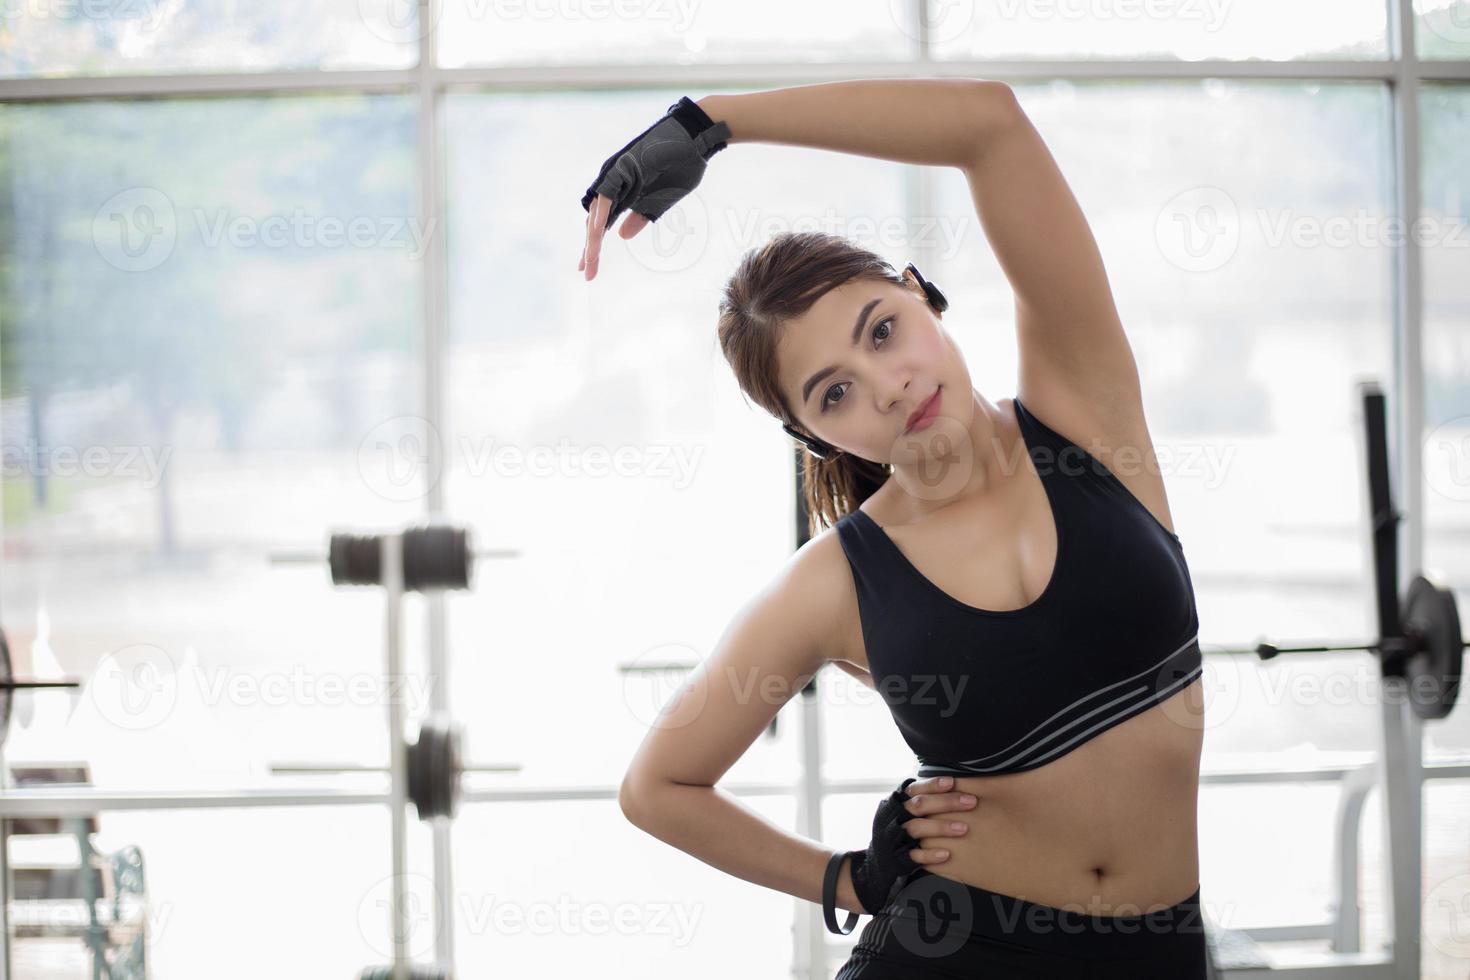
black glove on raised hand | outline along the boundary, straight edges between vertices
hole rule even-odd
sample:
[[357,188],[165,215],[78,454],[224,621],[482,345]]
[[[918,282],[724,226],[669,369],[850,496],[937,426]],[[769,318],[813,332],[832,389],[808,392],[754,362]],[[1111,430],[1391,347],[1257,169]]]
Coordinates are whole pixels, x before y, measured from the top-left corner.
[[908,855],[919,844],[905,829],[904,824],[915,817],[903,806],[909,798],[906,789],[917,777],[908,777],[880,803],[875,813],[872,838],[866,849],[835,853],[830,860],[824,894],[824,915],[829,931],[842,935],[849,934],[856,920],[856,914],[851,915],[845,928],[838,926],[835,915],[835,880],[843,857],[851,857],[851,876],[856,894],[866,914],[873,914],[886,905],[900,878],[921,866]]
[[606,195],[612,202],[605,227],[610,228],[616,218],[629,208],[654,222],[701,182],[709,158],[727,145],[731,132],[724,122],[714,122],[702,108],[686,96],[670,107],[666,114],[605,161],[597,177],[584,194],[580,204],[590,213],[592,202],[598,194]]

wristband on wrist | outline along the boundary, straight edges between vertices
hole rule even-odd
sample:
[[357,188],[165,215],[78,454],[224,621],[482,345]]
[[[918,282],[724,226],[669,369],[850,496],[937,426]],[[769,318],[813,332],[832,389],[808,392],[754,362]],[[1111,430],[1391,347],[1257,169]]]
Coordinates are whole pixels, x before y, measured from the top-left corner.
[[836,889],[842,863],[852,852],[838,850],[829,859],[824,877],[823,894],[823,910],[827,929],[834,934],[846,935],[851,933],[859,916],[858,912],[849,912],[849,918],[843,926],[839,927],[836,918]]

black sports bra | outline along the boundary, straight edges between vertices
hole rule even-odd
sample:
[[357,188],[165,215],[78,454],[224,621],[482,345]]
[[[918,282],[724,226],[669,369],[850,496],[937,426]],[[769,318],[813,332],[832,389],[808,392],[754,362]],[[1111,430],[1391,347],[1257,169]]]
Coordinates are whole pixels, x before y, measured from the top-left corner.
[[844,515],[835,525],[856,584],[863,639],[873,683],[919,762],[918,775],[990,775],[1023,771],[1045,765],[1189,685],[1203,672],[1195,597],[1182,545],[1100,461],[1035,418],[1018,399],[1013,399],[1020,430],[1048,497],[1056,529],[1057,554],[1051,579],[1035,601],[1016,610],[985,610],[959,601],[921,574],[865,510]]

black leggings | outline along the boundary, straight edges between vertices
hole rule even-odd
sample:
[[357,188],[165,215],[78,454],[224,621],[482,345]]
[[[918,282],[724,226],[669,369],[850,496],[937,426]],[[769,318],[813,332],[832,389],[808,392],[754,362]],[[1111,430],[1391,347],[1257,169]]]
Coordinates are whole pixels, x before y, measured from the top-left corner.
[[991,980],[1203,980],[1207,977],[1205,932],[1198,891],[1171,908],[1147,914],[1100,916],[1038,904],[943,877],[921,867],[910,873],[889,903],[874,915],[833,980]]

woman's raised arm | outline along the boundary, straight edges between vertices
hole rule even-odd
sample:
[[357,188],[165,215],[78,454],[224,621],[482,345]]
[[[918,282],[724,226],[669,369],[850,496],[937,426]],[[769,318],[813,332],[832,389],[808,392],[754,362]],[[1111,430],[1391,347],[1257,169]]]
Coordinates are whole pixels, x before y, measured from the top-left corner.
[[[825,149],[912,164],[969,168],[992,136],[1023,117],[1010,87],[1001,81],[969,78],[923,78],[915,79],[861,79],[766,90],[747,94],[707,96],[689,105],[709,119],[686,119],[686,127],[714,123],[728,128],[728,138],[720,131],[720,148],[735,142],[766,142]],[[675,167],[688,162],[687,154],[661,152],[641,158],[628,168],[621,186],[634,199],[614,201],[600,188],[583,196],[582,206],[589,212],[577,268],[588,281],[597,275],[603,238],[611,223],[609,216],[633,206],[618,228],[621,239],[630,240],[683,194],[687,194],[702,176],[703,164],[669,184],[659,164]],[[661,179],[668,185],[655,194],[657,208],[639,206],[637,195],[646,191],[634,181],[635,174],[657,188]],[[632,142],[620,153],[637,153]],[[615,154],[604,166],[604,173],[619,155]]]
[[969,78],[906,78],[902,79],[861,79],[766,90],[747,94],[715,94],[696,101],[712,119],[726,123],[731,132],[730,143],[765,142],[824,149],[920,165],[967,167],[989,132],[1014,121],[1018,107],[1010,87],[1001,81]]

